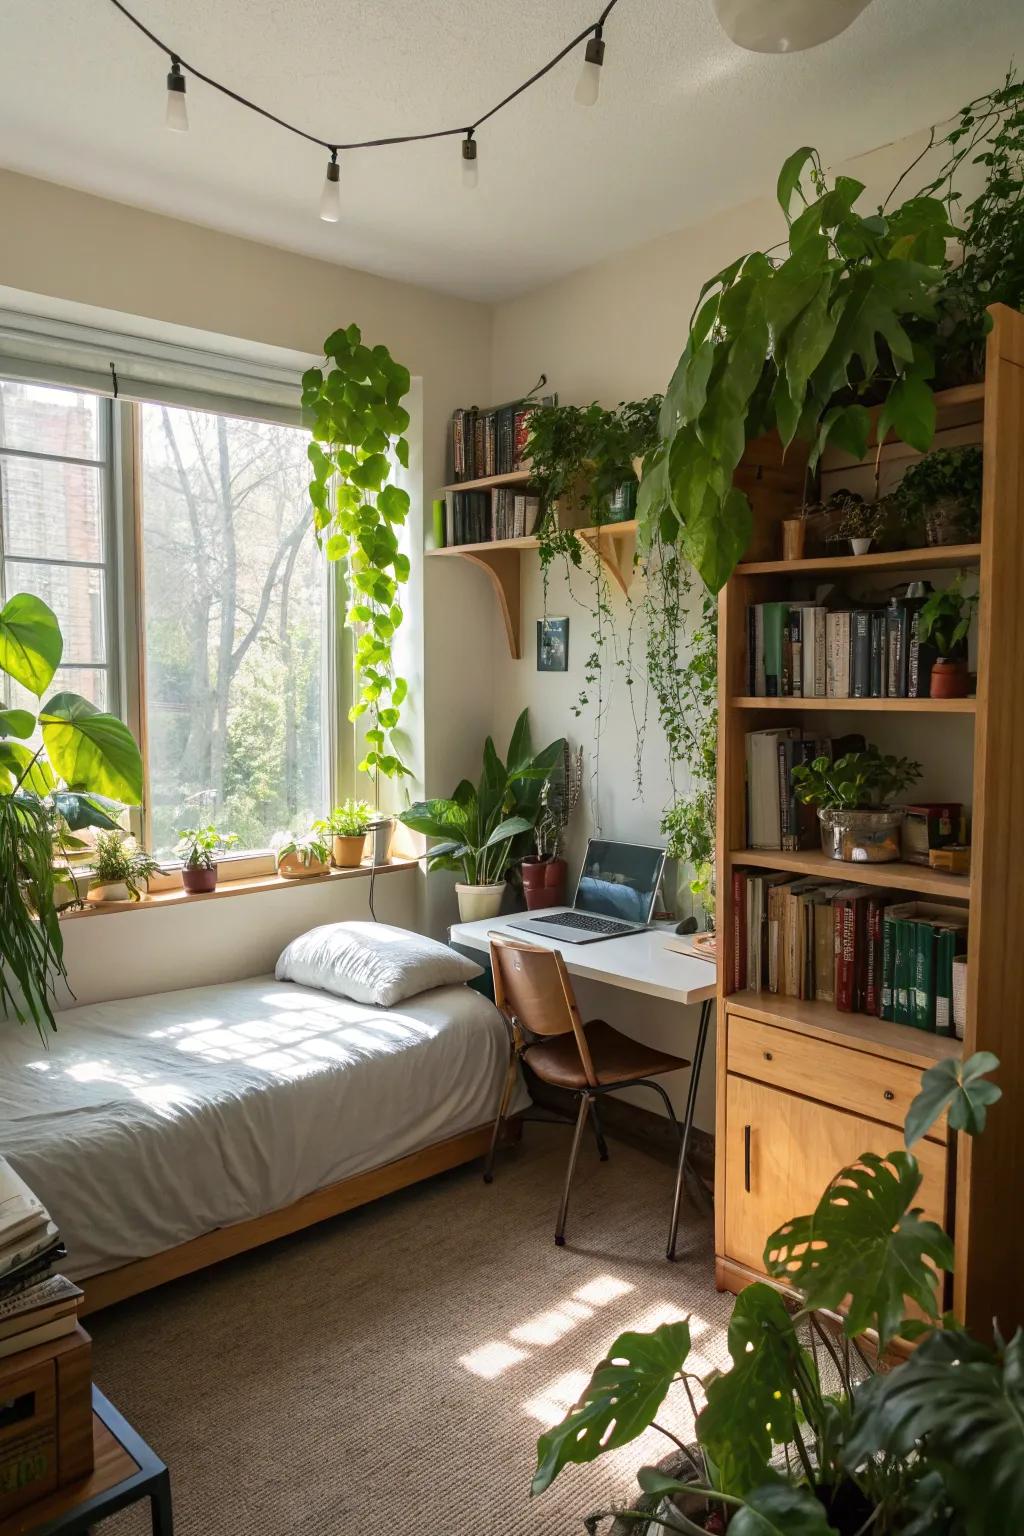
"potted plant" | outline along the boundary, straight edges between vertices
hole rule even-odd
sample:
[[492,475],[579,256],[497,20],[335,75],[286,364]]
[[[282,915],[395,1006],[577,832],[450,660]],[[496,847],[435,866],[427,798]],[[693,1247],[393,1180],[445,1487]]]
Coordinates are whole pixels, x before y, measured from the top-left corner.
[[545,520],[554,524],[556,503],[572,502],[586,513],[591,524],[629,519],[635,511],[638,476],[636,465],[657,443],[661,396],[653,396],[640,402],[622,402],[614,409],[607,409],[594,402],[586,407],[553,404],[538,406],[531,411],[525,455],[545,509]]
[[867,501],[857,493],[844,490],[836,493],[826,504],[826,511],[839,514],[834,538],[848,541],[853,556],[867,555],[874,540],[881,534],[886,522],[886,508],[880,500]]
[[801,560],[805,554],[808,520],[821,509],[804,501],[793,516],[781,519],[782,558],[787,561]]
[[567,864],[561,853],[562,834],[579,799],[582,786],[582,747],[573,754],[565,742],[560,774],[546,778],[541,790],[538,814],[533,833],[535,852],[523,857],[521,868],[524,895],[527,907],[532,910],[563,905],[566,899]]
[[337,868],[353,868],[359,866],[364,856],[367,834],[374,821],[373,814],[366,802],[347,798],[343,804],[332,811],[328,818],[314,822],[313,827],[315,831],[331,839],[332,861]]
[[277,874],[286,879],[298,879],[314,877],[328,873],[330,867],[331,845],[327,835],[314,825],[308,832],[299,836],[289,834],[274,840]]
[[914,542],[936,545],[976,541],[980,535],[983,460],[982,449],[975,445],[940,449],[926,455],[906,471],[893,497],[911,530]]
[[935,590],[926,599],[918,616],[918,635],[921,645],[931,645],[938,654],[932,666],[929,695],[934,698],[959,698],[968,696],[969,678],[967,667],[967,637],[978,600],[977,594],[963,594],[962,577],[958,577],[948,588]]
[[449,798],[417,802],[399,815],[399,820],[412,830],[441,841],[426,853],[428,870],[449,869],[464,877],[455,885],[462,921],[496,917],[501,907],[508,869],[537,822],[542,788],[562,759],[565,745],[561,737],[534,755],[529,732],[528,712],[524,710],[516,721],[505,762],[498,756],[492,738],[486,738],[479,786],[463,779]]
[[905,811],[889,802],[921,777],[921,764],[908,759],[885,755],[872,745],[863,750],[846,753],[835,761],[824,755],[792,769],[792,780],[797,798],[803,803],[816,806],[821,828],[822,848],[831,858],[851,862],[887,862],[900,858],[900,830]]
[[212,891],[217,886],[218,874],[217,853],[228,849],[238,841],[237,834],[222,834],[212,823],[204,827],[179,830],[179,841],[174,850],[182,859],[181,875],[183,888],[189,893],[196,894]]
[[95,849],[91,862],[91,880],[85,898],[90,905],[101,905],[108,902],[129,901],[137,902],[141,899],[142,889],[149,877],[160,869],[157,861],[140,848],[133,837],[123,835],[119,830],[98,831],[96,836]]

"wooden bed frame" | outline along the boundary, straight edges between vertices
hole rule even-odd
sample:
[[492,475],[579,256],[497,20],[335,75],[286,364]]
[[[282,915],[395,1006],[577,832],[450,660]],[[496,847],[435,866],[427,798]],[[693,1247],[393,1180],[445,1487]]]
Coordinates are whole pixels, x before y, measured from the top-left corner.
[[[155,1287],[373,1201],[435,1175],[483,1156],[487,1151],[493,1128],[493,1122],[430,1145],[412,1154],[317,1190],[286,1206],[262,1216],[214,1230],[175,1247],[78,1282],[85,1293],[80,1315],[89,1314]],[[503,1139],[519,1139],[522,1129],[520,1119],[514,1118],[503,1127]]]

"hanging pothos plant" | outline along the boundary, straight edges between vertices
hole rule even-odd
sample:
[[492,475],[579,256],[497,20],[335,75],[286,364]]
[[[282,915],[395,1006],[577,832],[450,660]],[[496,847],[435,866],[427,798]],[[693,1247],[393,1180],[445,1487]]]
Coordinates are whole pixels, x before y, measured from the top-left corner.
[[394,739],[408,683],[394,671],[391,641],[403,618],[398,591],[410,575],[410,559],[399,547],[398,531],[405,522],[411,502],[407,493],[389,480],[394,462],[408,466],[409,450],[405,434],[411,417],[401,403],[411,385],[409,370],[393,360],[386,346],[366,347],[356,324],[335,331],[324,344],[325,366],[310,369],[302,377],[302,404],[313,433],[308,453],[314,475],[309,488],[317,540],[330,561],[345,560],[350,601],[344,622],[356,633],[355,663],[359,678],[359,697],[348,713],[353,722],[369,714],[370,723],[363,733],[367,748],[358,769],[371,774],[398,777],[411,774]]

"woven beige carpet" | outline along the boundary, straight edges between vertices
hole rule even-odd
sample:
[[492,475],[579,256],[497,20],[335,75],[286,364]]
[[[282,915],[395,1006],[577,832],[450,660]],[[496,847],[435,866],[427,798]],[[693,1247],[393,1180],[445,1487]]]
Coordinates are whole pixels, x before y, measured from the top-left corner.
[[[613,1338],[621,1331],[691,1315],[698,1373],[725,1360],[724,1329],[732,1303],[713,1289],[711,1223],[685,1211],[679,1263],[670,1267],[663,1255],[673,1176],[670,1167],[615,1141],[608,1164],[600,1164],[590,1143],[581,1156],[565,1249],[554,1247],[553,1227],[569,1132],[559,1127],[529,1124],[520,1149],[502,1155],[494,1185],[484,1187],[475,1164],[92,1318],[96,1381],[171,1467],[177,1536],[559,1536],[583,1530],[582,1516],[629,1496],[636,1467],[672,1448],[655,1432],[592,1466],[571,1468],[539,1499],[528,1498],[537,1435],[564,1414]],[[150,1529],[144,1505],[102,1525],[113,1536],[139,1536]],[[692,1427],[681,1395],[660,1415],[667,1426],[687,1437]]]

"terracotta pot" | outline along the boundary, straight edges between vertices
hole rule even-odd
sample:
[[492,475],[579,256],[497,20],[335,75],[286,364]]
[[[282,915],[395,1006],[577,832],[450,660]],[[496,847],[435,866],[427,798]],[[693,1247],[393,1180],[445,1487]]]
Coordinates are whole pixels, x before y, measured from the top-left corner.
[[969,691],[969,677],[966,659],[949,659],[940,657],[935,660],[931,672],[929,693],[932,698],[962,698],[967,696]]
[[362,860],[364,854],[366,842],[366,833],[360,835],[350,836],[334,835],[332,846],[332,863],[339,868],[351,868],[358,867]]
[[277,871],[282,878],[291,879],[303,879],[323,875],[329,872],[329,865],[325,862],[315,858],[304,864],[296,852],[291,852],[278,858]]
[[218,879],[218,866],[215,864],[208,868],[182,866],[181,874],[183,889],[192,894],[198,894],[213,891],[216,887]]
[[805,519],[801,518],[782,519],[781,525],[782,533],[782,558],[787,561],[803,559],[805,549],[807,525]]
[[565,859],[555,858],[544,860],[531,856],[522,861],[522,875],[524,894],[527,906],[531,910],[564,905],[566,896],[567,865]]
[[460,920],[464,922],[495,918],[499,914],[506,887],[504,882],[496,884],[480,885],[456,884]]

